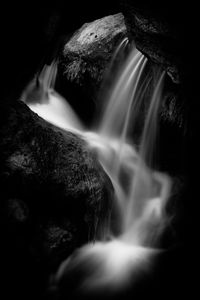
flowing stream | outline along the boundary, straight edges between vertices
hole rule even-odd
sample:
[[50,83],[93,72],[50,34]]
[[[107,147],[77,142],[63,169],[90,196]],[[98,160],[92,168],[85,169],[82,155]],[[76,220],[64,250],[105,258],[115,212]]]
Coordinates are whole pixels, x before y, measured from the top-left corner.
[[[161,235],[167,221],[165,210],[166,204],[169,197],[171,184],[170,179],[167,175],[153,169],[152,164],[153,158],[156,148],[156,139],[159,110],[162,99],[162,90],[165,74],[158,69],[156,73],[150,73],[147,67],[147,58],[132,45],[127,52],[128,39],[124,39],[115,52],[111,63],[112,67],[117,57],[126,50],[127,54],[121,62],[117,72],[113,76],[113,81],[104,100],[105,105],[100,119],[94,128],[86,128],[67,101],[54,90],[57,66],[55,61],[49,66],[45,66],[40,74],[31,82],[23,93],[22,98],[33,111],[48,121],[64,129],[78,133],[87,141],[89,147],[97,151],[99,160],[104,169],[109,176],[113,184],[115,192],[115,208],[118,212],[118,223],[119,231],[117,236],[108,224],[107,235],[102,236],[98,242],[86,245],[79,249],[66,261],[62,264],[57,274],[58,281],[66,270],[73,273],[73,269],[84,264],[85,268],[90,268],[90,272],[82,280],[78,289],[89,291],[101,289],[105,287],[115,290],[119,289],[133,279],[135,272],[143,268],[147,268],[152,257],[158,250],[156,243]],[[142,124],[139,136],[135,142],[133,132],[138,126],[139,120]]]

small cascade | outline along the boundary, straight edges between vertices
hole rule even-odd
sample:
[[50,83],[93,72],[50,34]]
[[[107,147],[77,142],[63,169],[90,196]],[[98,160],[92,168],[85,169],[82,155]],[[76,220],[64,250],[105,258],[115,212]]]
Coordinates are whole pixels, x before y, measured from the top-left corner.
[[[45,66],[37,78],[32,81],[22,95],[22,100],[35,112],[48,121],[66,130],[79,133],[87,142],[89,147],[96,150],[100,163],[112,181],[115,192],[115,209],[118,213],[117,225],[119,229],[117,236],[110,223],[106,229],[107,235],[101,236],[99,241],[93,244],[89,244],[76,251],[68,260],[61,265],[57,275],[57,281],[66,271],[73,275],[73,269],[77,272],[77,268],[88,268],[91,272],[83,278],[79,288],[88,291],[108,287],[115,290],[126,284],[140,268],[148,267],[152,256],[158,251],[156,244],[167,222],[165,211],[166,204],[169,197],[171,184],[170,179],[167,175],[152,169],[152,159],[156,145],[156,138],[159,109],[162,99],[162,90],[165,74],[159,70],[153,79],[146,67],[147,63],[147,58],[133,46],[127,51],[127,39],[122,41],[114,54],[111,66],[115,63],[116,58],[126,49],[127,55],[121,64],[109,90],[104,109],[99,122],[97,128],[85,128],[79,118],[65,99],[54,90],[56,74],[56,61],[50,66]],[[139,144],[135,142],[134,137],[130,134],[134,129],[141,114],[149,87],[152,92],[148,94],[148,107],[144,115],[143,126],[139,140]]]

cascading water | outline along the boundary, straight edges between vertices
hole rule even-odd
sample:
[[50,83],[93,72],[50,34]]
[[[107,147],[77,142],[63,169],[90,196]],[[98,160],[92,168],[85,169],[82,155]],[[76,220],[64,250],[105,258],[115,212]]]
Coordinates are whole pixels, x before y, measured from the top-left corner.
[[50,66],[45,65],[40,74],[33,79],[28,86],[22,95],[22,100],[36,113],[49,122],[59,127],[68,130],[75,131],[84,130],[83,126],[73,110],[64,98],[54,90],[54,88],[57,72],[57,64],[54,60]]
[[[146,70],[147,60],[133,45],[127,57],[118,72],[108,93],[108,98],[100,121],[95,131],[86,131],[75,113],[66,100],[56,93],[53,88],[56,74],[56,66],[55,62],[49,67],[45,66],[38,78],[31,82],[22,97],[32,110],[48,121],[64,129],[78,133],[87,141],[89,148],[97,150],[99,161],[111,179],[115,192],[115,208],[118,218],[114,224],[119,227],[116,234],[112,224],[108,226],[106,235],[100,237],[99,241],[93,244],[89,244],[76,251],[69,259],[62,264],[56,276],[57,281],[67,272],[71,273],[84,266],[88,271],[79,283],[78,290],[90,292],[107,287],[111,290],[118,290],[125,285],[136,276],[136,272],[142,268],[148,267],[148,263],[158,250],[155,246],[162,231],[166,224],[165,207],[170,191],[170,179],[165,175],[150,168],[155,144],[157,121],[161,99],[162,86],[165,74],[159,70],[153,79]],[[146,111],[141,132],[136,146],[133,132],[142,113],[147,96],[149,105]],[[121,42],[113,58],[115,58],[126,48],[127,38]]]

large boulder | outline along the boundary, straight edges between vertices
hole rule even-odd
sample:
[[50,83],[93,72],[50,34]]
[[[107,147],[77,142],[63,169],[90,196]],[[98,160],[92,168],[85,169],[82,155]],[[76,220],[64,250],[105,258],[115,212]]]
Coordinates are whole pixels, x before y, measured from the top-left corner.
[[[122,6],[123,15],[122,13],[111,15],[83,25],[80,29],[75,32],[72,36],[65,44],[59,57],[57,87],[57,90],[67,98],[76,109],[84,121],[88,122],[99,104],[100,99],[99,95],[101,91],[100,87],[105,88],[105,84],[109,86],[113,71],[108,72],[113,57],[118,45],[125,39],[135,42],[136,46],[143,54],[149,58],[149,64],[153,68],[158,65],[168,73],[165,92],[161,115],[162,119],[171,123],[179,127],[184,127],[184,96],[180,84],[180,69],[181,59],[176,48],[177,43],[175,34],[171,32],[169,26],[150,15],[143,14],[125,2]],[[120,65],[119,56],[114,65]],[[77,99],[80,99],[80,94],[82,98],[81,104]],[[87,105],[87,110],[84,109]]]
[[[34,113],[20,100],[13,103],[5,103],[1,105],[0,138],[0,159],[1,199],[0,203],[1,231],[1,248],[6,266],[6,272],[12,272],[12,264],[13,260],[18,265],[14,269],[18,272],[19,282],[23,281],[20,275],[30,278],[32,271],[31,263],[39,263],[38,276],[34,284],[38,283],[43,265],[45,270],[57,267],[61,260],[66,257],[77,247],[98,237],[98,233],[102,228],[110,213],[112,194],[112,185],[108,177],[99,163],[95,155],[89,148],[86,142],[81,137],[70,132],[64,131],[50,124],[39,117]],[[29,266],[25,264],[26,256]],[[28,268],[25,273],[24,268]]]
[[161,2],[154,1],[149,3],[141,1],[121,0],[121,10],[124,16],[129,38],[133,38],[136,42],[137,48],[153,61],[158,64],[162,65],[172,79],[174,83],[182,82],[185,71],[186,73],[185,51],[189,53],[186,46],[186,38],[190,38],[187,35],[192,26],[189,18],[190,8],[183,3],[177,4],[173,1]]
[[91,120],[96,106],[100,88],[105,74],[109,67],[114,51],[121,41],[126,37],[127,33],[123,15],[120,13],[107,16],[89,23],[85,23],[81,28],[74,32],[72,36],[64,45],[59,57],[58,72],[58,77],[56,85],[56,89],[71,103],[85,123],[89,123]]
[[63,58],[62,62],[63,66],[63,71],[68,80],[75,81],[82,85],[88,76],[95,87],[101,82],[103,74],[109,63],[117,44],[126,36],[127,32],[123,15],[120,13],[117,14],[108,16],[83,25],[80,29],[76,31],[68,42],[64,45],[63,54]]

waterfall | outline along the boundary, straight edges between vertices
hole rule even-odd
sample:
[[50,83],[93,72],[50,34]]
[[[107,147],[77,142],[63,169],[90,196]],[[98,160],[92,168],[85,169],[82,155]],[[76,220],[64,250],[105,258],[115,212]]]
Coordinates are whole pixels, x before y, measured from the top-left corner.
[[[156,244],[166,224],[166,216],[165,211],[166,203],[170,193],[170,179],[167,175],[152,169],[152,158],[156,145],[156,138],[159,109],[162,99],[162,90],[165,74],[158,69],[154,79],[147,69],[147,58],[140,52],[133,45],[120,67],[107,94],[106,104],[98,124],[95,128],[86,129],[66,100],[54,91],[54,87],[56,72],[56,65],[54,61],[50,67],[45,66],[39,76],[32,81],[24,92],[22,98],[32,110],[48,121],[64,129],[79,133],[91,149],[95,149],[98,154],[98,159],[111,180],[115,191],[115,201],[114,206],[118,213],[117,225],[119,229],[117,235],[110,224],[106,230],[107,236],[103,236],[95,243],[84,246],[78,250],[66,261],[62,264],[57,274],[56,280],[58,280],[66,273],[73,275],[73,271],[83,267],[91,271],[79,283],[79,289],[90,291],[102,289],[108,286],[112,290],[119,289],[131,279],[135,271],[150,265],[146,261],[151,261],[151,257],[158,251]],[[133,132],[138,120],[144,116],[143,124],[139,139],[135,143]],[[123,40],[114,54],[112,64],[116,63],[115,59],[127,46],[127,40]],[[147,109],[143,113],[144,105]],[[148,97],[148,107],[146,102]]]

